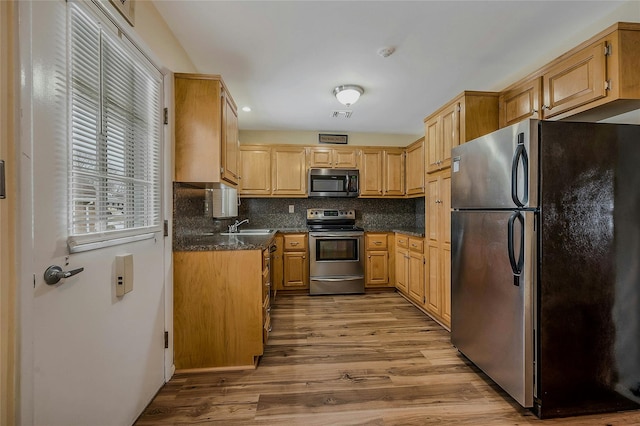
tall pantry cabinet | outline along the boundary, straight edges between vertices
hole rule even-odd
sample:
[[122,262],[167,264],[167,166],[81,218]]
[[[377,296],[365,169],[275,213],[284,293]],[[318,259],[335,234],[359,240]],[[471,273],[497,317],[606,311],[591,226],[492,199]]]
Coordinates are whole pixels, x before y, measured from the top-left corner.
[[427,263],[425,302],[424,307],[431,316],[447,328],[450,328],[450,303],[451,293],[450,270],[451,259],[450,250],[450,210],[451,148],[498,129],[498,101],[499,93],[466,91],[425,119],[425,162],[427,170],[425,193],[425,218],[426,224],[425,255]]

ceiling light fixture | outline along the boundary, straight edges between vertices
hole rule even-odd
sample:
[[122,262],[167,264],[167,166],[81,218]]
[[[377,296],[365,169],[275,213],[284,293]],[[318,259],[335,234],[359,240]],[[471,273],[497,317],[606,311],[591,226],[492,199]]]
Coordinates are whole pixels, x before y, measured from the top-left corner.
[[362,87],[355,85],[342,85],[334,88],[333,93],[336,97],[338,101],[348,107],[355,103],[364,92],[364,90]]
[[247,112],[251,112],[251,108],[248,106],[244,106],[243,108],[242,106],[242,111]]

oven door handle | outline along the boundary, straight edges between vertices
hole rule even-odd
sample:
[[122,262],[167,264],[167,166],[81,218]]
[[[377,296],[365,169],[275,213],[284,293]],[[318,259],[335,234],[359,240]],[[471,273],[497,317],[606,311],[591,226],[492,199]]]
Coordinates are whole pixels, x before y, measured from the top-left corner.
[[358,276],[348,276],[337,278],[327,278],[311,277],[312,282],[313,281],[320,281],[333,282],[361,280],[365,278],[362,274]]
[[319,233],[312,233],[308,234],[312,237],[319,238],[335,238],[356,237],[360,237],[364,235],[363,233],[342,232],[336,233],[323,232]]

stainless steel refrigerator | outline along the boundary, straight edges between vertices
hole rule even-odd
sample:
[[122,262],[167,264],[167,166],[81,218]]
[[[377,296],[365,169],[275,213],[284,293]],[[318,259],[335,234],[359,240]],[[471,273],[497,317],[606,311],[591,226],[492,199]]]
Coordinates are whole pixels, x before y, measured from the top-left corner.
[[640,408],[640,126],[527,120],[456,147],[452,152],[452,290],[451,343],[524,407],[531,407],[540,418]]

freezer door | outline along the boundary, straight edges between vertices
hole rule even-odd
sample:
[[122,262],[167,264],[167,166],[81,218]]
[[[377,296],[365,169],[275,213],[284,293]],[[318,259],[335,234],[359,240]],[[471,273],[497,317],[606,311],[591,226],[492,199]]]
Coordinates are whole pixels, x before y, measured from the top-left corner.
[[538,120],[526,120],[476,139],[454,148],[452,152],[452,177],[451,181],[452,195],[452,209],[497,209],[534,208],[538,207]]
[[535,281],[535,256],[534,213],[527,211],[453,211],[452,216],[452,287],[451,340],[458,350],[474,363],[524,407],[533,406],[534,382],[533,332],[533,285]]

